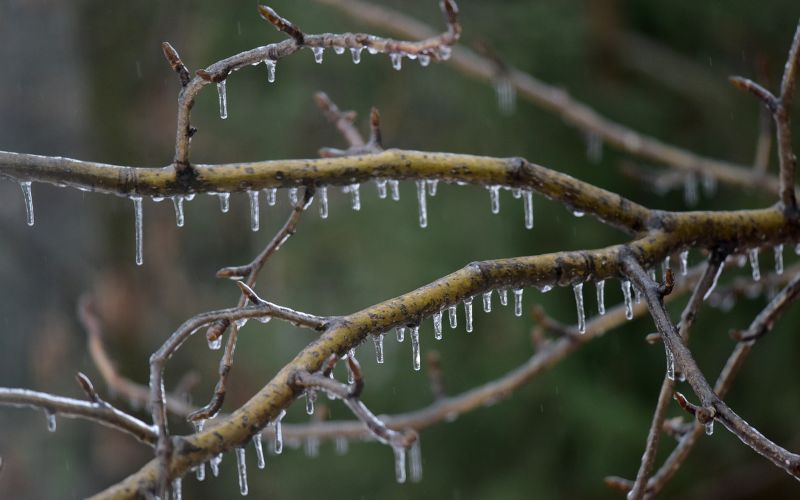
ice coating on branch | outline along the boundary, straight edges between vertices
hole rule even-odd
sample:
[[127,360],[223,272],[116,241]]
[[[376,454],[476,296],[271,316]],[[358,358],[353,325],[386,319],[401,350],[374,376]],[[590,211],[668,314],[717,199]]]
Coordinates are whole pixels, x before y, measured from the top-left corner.
[[217,193],[219,200],[221,213],[225,213],[229,212],[230,205],[229,200],[230,202],[230,193],[223,192],[225,193]]
[[182,500],[182,480],[180,476],[172,481],[172,495],[173,500]]
[[[347,372],[347,382],[351,385],[355,383],[355,374],[351,368],[349,363],[346,364]],[[348,350],[347,357],[356,360],[355,353],[355,348]]]
[[402,342],[404,341],[405,333],[405,327],[401,326],[400,326],[396,328],[396,337],[398,342]]
[[327,189],[325,186],[321,186],[318,190],[319,195],[320,199],[319,211],[321,219],[326,219],[328,216],[328,202]]
[[406,449],[401,446],[392,446],[394,457],[395,467],[396,481],[401,484],[406,482]]
[[506,289],[499,289],[498,292],[500,303],[502,306],[506,306],[508,302],[508,290]]
[[222,80],[221,82],[217,83],[218,96],[219,104],[219,114],[221,119],[226,119],[228,115],[227,110],[226,80]]
[[245,450],[244,448],[236,448],[235,451],[237,463],[238,478],[240,490],[241,495],[244,496],[248,495],[247,473],[246,469]]
[[681,275],[686,276],[688,271],[688,257],[689,251],[685,250],[680,252],[679,257],[680,265],[680,269]]
[[57,427],[56,414],[49,410],[45,410],[45,414],[47,421],[47,430],[50,432],[55,432]]
[[275,82],[276,66],[276,61],[271,59],[266,59],[264,62],[267,68],[267,80],[270,84]]
[[250,204],[250,208],[251,230],[255,232],[259,230],[260,226],[260,218],[259,195],[259,191],[248,191],[248,195]]
[[455,329],[457,326],[457,309],[455,305],[448,307],[449,322],[451,329]]
[[485,292],[482,297],[483,305],[483,309],[485,313],[490,313],[492,308],[492,304],[491,300],[492,294],[492,290]]
[[675,362],[674,355],[670,349],[665,344],[667,366],[666,364],[666,375],[669,380],[674,381],[675,379]]
[[412,354],[413,368],[415,371],[419,371],[421,367],[420,353],[419,330],[419,325],[415,325],[411,327],[411,340]]
[[712,419],[705,424],[705,434],[709,436],[713,435],[714,429],[714,420]]
[[293,187],[288,190],[288,194],[289,200],[290,202],[293,206],[297,204],[298,200],[298,189],[297,187]]
[[422,480],[422,462],[420,441],[419,437],[410,448],[410,477],[411,481],[417,483]]
[[724,268],[725,263],[721,262],[716,272],[712,282],[705,294],[704,293],[703,300],[705,301],[710,297],[717,285],[718,280]]
[[758,246],[754,248],[750,249],[748,254],[749,260],[752,270],[752,277],[754,281],[759,281],[761,276],[759,266],[759,256],[758,258],[759,251]]
[[434,337],[437,341],[442,339],[442,320],[443,312],[439,311],[434,313],[433,317],[434,333]]
[[171,197],[173,204],[176,216],[176,223],[177,227],[183,227],[185,222],[184,213],[184,209],[183,205],[184,201],[184,197],[179,195]]
[[277,188],[269,188],[265,190],[267,202],[268,206],[273,206],[276,204],[277,192]]
[[600,280],[595,283],[596,289],[596,293],[598,309],[598,313],[601,315],[605,315],[605,305],[604,296],[605,280]]
[[626,319],[631,320],[633,317],[633,307],[631,293],[631,284],[629,280],[624,280],[621,284],[622,293],[624,298],[625,312]]
[[345,188],[345,191],[350,193],[352,198],[352,210],[359,211],[361,207],[360,196],[360,184],[355,183],[350,185]]
[[392,67],[396,70],[401,70],[402,66],[402,60],[403,54],[401,53],[391,53],[390,56]]
[[324,48],[322,47],[312,47],[311,49],[314,56],[314,59],[317,64],[322,64],[323,60]]
[[495,185],[489,186],[486,188],[489,190],[490,196],[491,212],[494,214],[498,214],[500,211],[500,186]]
[[523,192],[524,221],[526,229],[532,229],[534,226],[534,217],[532,197],[532,192],[527,190]]
[[384,364],[384,359],[383,344],[384,334],[380,333],[382,334],[374,335],[372,337],[374,343],[376,355],[376,360],[378,364]]
[[34,226],[34,212],[32,198],[32,185],[31,181],[24,181],[19,183],[21,189],[23,194],[26,212],[26,222],[28,226]]
[[339,46],[335,46],[333,49],[336,55],[341,55],[344,53],[345,49],[344,47]]
[[417,194],[419,214],[419,223],[421,228],[427,227],[427,214],[426,195],[426,191],[425,180],[416,180],[417,190]]
[[392,200],[396,201],[400,201],[399,180],[389,179],[388,182],[391,194]]
[[131,199],[134,205],[135,244],[135,259],[136,265],[142,266],[143,262],[143,220],[142,197],[138,195],[133,195]]
[[275,454],[281,454],[283,449],[282,420],[286,414],[285,410],[281,410],[281,411],[273,422],[274,430],[275,434],[274,447],[273,449]]
[[523,289],[519,288],[513,290],[514,300],[514,312],[515,316],[520,317],[522,316],[522,301]]
[[781,275],[783,274],[784,270],[783,256],[784,246],[783,244],[778,244],[773,248],[774,254],[775,270],[776,274]]
[[377,187],[379,199],[385,199],[387,196],[387,180],[385,179],[376,179],[375,182]]
[[577,325],[578,330],[581,334],[585,333],[586,328],[585,315],[584,301],[583,294],[583,283],[578,283],[574,285],[573,284],[573,288],[576,304],[578,320]]
[[430,179],[426,180],[428,195],[432,197],[436,195],[437,191],[438,183],[438,179]]
[[218,477],[219,473],[219,466],[222,460],[223,456],[221,453],[210,459],[209,463],[212,473],[214,477]]
[[464,299],[465,318],[466,326],[466,332],[470,334],[473,330],[473,312],[472,307],[473,301],[473,297],[469,297]]
[[350,52],[352,57],[352,60],[354,64],[359,64],[361,60],[361,53],[363,49],[362,47],[357,47],[359,48],[350,48]]

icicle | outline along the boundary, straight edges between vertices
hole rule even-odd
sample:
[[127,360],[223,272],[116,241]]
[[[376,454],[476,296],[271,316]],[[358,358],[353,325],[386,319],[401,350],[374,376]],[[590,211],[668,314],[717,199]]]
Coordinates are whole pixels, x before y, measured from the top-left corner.
[[573,289],[575,297],[578,319],[577,325],[579,333],[584,334],[586,329],[585,318],[585,314],[583,294],[583,283],[578,283],[573,285]]
[[230,200],[230,193],[215,193],[219,199],[221,213],[228,213],[230,206],[229,202]]
[[380,333],[382,334],[374,335],[372,336],[375,348],[376,354],[376,360],[378,364],[384,364],[384,359],[383,344],[384,334]]
[[497,291],[500,299],[500,303],[502,306],[506,306],[508,302],[508,290],[506,289],[501,289]]
[[277,192],[277,188],[269,188],[265,190],[266,193],[267,203],[269,206],[273,206],[276,204]]
[[714,429],[714,421],[713,419],[708,421],[705,425],[705,434],[709,436],[713,435]]
[[335,450],[338,455],[343,455],[347,453],[349,447],[347,438],[341,436],[337,436],[335,440]]
[[271,59],[266,59],[264,62],[267,68],[268,75],[267,76],[267,81],[270,83],[274,83],[275,81],[276,65],[276,61]]
[[184,212],[183,208],[184,196],[176,195],[171,198],[174,206],[176,217],[176,223],[177,227],[183,227],[185,221],[184,216]]
[[438,179],[430,179],[426,180],[428,195],[432,197],[436,195],[437,191],[438,183]]
[[[130,197],[134,205],[135,240],[135,259],[136,265],[142,266],[143,262],[143,222],[142,197],[138,195]],[[29,220],[29,225],[33,224],[32,207],[31,210]]]
[[694,206],[698,203],[699,195],[698,193],[697,178],[694,172],[689,172],[691,173],[687,174],[684,180],[684,195],[685,203],[689,206]]
[[416,180],[417,189],[417,193],[419,213],[419,223],[421,228],[427,227],[427,212],[426,201],[425,180]]
[[210,350],[218,350],[221,348],[222,342],[222,334],[215,339],[216,340],[211,340],[207,339],[208,341],[208,346]]
[[219,114],[221,119],[226,119],[228,115],[227,114],[227,107],[226,84],[226,80],[222,80],[221,82],[217,83],[218,96],[219,104]]
[[400,199],[399,182],[398,180],[388,180],[392,200],[397,201],[401,200]]
[[680,265],[680,269],[681,275],[686,276],[688,271],[688,254],[689,254],[688,250],[680,251],[679,257]]
[[421,367],[420,353],[419,330],[419,325],[415,325],[411,327],[411,340],[412,352],[413,368],[415,371],[419,371]]
[[777,275],[782,275],[784,271],[783,254],[784,246],[783,244],[779,244],[774,247],[774,253],[775,271]]
[[596,289],[596,293],[598,309],[598,313],[603,316],[605,313],[604,292],[605,280],[601,280],[595,283]]
[[248,191],[248,193],[250,204],[251,230],[255,232],[259,230],[260,224],[259,192],[254,190],[255,191]]
[[434,333],[434,337],[437,341],[442,339],[442,320],[443,312],[439,311],[434,313],[433,317]]
[[406,449],[401,446],[393,446],[394,457],[395,463],[395,469],[396,479],[398,483],[405,483],[406,479]]
[[455,305],[448,307],[449,322],[451,329],[455,329],[457,326],[457,309]]
[[172,496],[173,500],[182,500],[182,481],[181,477],[176,477],[172,482]]
[[675,379],[675,362],[674,355],[670,349],[665,345],[666,354],[667,362],[666,375],[669,380],[674,381]]
[[402,342],[404,341],[405,333],[405,327],[401,326],[396,328],[396,337],[398,342]]
[[294,206],[297,205],[298,201],[298,189],[297,187],[293,187],[288,190],[288,195],[290,203]]
[[587,159],[592,163],[597,164],[602,161],[603,151],[603,142],[598,134],[591,132],[586,135],[587,149],[586,153],[587,155]]
[[23,193],[26,211],[26,222],[28,226],[34,226],[34,211],[32,199],[32,185],[31,181],[24,181],[20,183],[20,187]]
[[312,47],[312,52],[314,56],[314,59],[317,64],[322,64],[323,60],[324,48],[322,47]]
[[328,205],[327,188],[324,186],[320,186],[318,190],[320,198],[320,206],[319,204],[320,217],[325,220],[328,216]]
[[362,47],[358,47],[356,48],[350,48],[351,56],[352,56],[352,60],[354,64],[359,64],[361,60],[361,53],[363,49]]
[[248,493],[247,474],[246,469],[245,452],[245,448],[236,448],[235,452],[237,461],[238,477],[239,482],[240,492],[242,496],[246,496]]
[[219,466],[222,460],[223,456],[222,454],[219,454],[214,457],[211,458],[209,462],[212,473],[214,477],[218,477],[219,473]]
[[281,454],[283,449],[282,421],[286,413],[285,410],[281,410],[281,411],[274,421],[273,423],[275,435],[274,444],[274,454]]
[[197,481],[204,481],[205,477],[206,468],[205,463],[202,463],[195,467],[195,472]]
[[721,262],[713,279],[711,284],[706,292],[703,297],[704,301],[708,299],[711,295],[717,285],[718,280],[724,268],[724,262]]
[[494,84],[495,91],[497,96],[498,106],[502,114],[506,115],[510,115],[514,113],[516,102],[516,91],[508,78],[503,77]]
[[333,49],[336,55],[341,55],[345,52],[345,48],[340,46],[334,46]]
[[57,427],[56,414],[49,410],[45,410],[45,414],[47,421],[47,430],[50,432],[55,432]]
[[484,293],[482,299],[483,297],[483,309],[485,313],[490,313],[492,308],[491,301],[492,294],[491,290]]
[[466,332],[470,334],[473,330],[473,310],[472,312],[473,297],[469,297],[464,299],[465,318],[466,326]]
[[419,437],[410,448],[410,475],[411,481],[417,483],[422,480],[422,462],[420,441]]
[[754,281],[760,281],[760,273],[758,256],[759,250],[757,247],[749,250],[749,259],[752,270],[752,277]]
[[494,185],[486,187],[490,191],[490,196],[491,212],[494,214],[498,214],[500,211],[500,196],[499,198],[500,190],[500,186]]
[[352,197],[352,210],[359,211],[361,207],[360,198],[360,184],[351,184],[345,189],[350,192]]
[[401,53],[391,53],[390,56],[392,67],[396,70],[401,70],[402,66],[402,60],[403,54]]
[[[347,383],[351,385],[355,383],[355,375],[349,364],[346,364],[347,372]],[[347,356],[355,361],[355,348],[348,350]]]
[[426,54],[419,54],[418,58],[419,62],[422,67],[427,67],[430,63],[430,56]]
[[522,316],[522,301],[523,289],[519,288],[513,290],[514,300],[514,312],[515,316],[520,317]]
[[376,184],[378,191],[378,195],[380,199],[385,199],[387,196],[387,180],[385,179],[376,179]]
[[624,299],[625,313],[626,319],[631,320],[633,317],[633,307],[631,293],[631,282],[626,280],[621,282],[621,286]]
[[316,395],[316,391],[312,389],[306,389],[305,393],[304,393],[306,401],[306,412],[309,416],[314,414]]
[[319,439],[315,437],[310,437],[306,439],[305,444],[304,451],[306,456],[310,458],[316,458],[319,454]]
[[534,226],[534,219],[532,197],[532,192],[527,190],[523,194],[524,216],[525,229],[532,229]]

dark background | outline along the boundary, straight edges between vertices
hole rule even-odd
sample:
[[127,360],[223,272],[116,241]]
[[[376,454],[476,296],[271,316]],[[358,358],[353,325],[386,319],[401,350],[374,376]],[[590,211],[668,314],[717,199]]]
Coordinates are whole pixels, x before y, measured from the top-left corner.
[[[200,195],[186,206],[186,226],[176,229],[171,204],[145,201],[144,267],[134,266],[133,204],[121,198],[33,184],[36,226],[26,227],[21,191],[14,182],[0,185],[0,384],[81,397],[72,375],[79,370],[89,375],[104,395],[106,390],[88,355],[74,306],[86,290],[96,294],[108,349],[123,374],[145,382],[148,356],[187,316],[235,304],[239,290],[213,275],[219,267],[249,262],[289,213],[285,192],[277,208],[262,208],[261,232],[249,231],[247,196],[234,194],[230,213],[221,215],[216,198]],[[572,93],[612,119],[701,154],[751,164],[758,130],[758,104],[726,83],[729,74],[760,75],[775,89],[800,9],[796,1],[462,1],[463,44],[488,46],[508,62]],[[424,479],[420,484],[395,484],[390,449],[371,443],[352,443],[346,456],[336,456],[332,443],[323,443],[318,458],[306,458],[301,448],[268,458],[267,471],[255,469],[252,449],[248,449],[250,496],[276,498],[469,498],[620,497],[601,483],[605,475],[635,476],[664,368],[663,350],[642,340],[655,327],[644,317],[595,341],[504,401],[422,432]],[[192,71],[237,52],[283,38],[257,16],[254,2],[75,2],[0,0],[0,149],[140,166],[162,166],[172,159],[177,80],[161,56],[160,41],[171,41]],[[522,100],[511,115],[500,113],[494,89],[461,76],[445,63],[424,68],[405,59],[402,72],[392,70],[388,57],[363,54],[360,66],[327,50],[323,66],[315,65],[309,50],[278,62],[276,84],[267,84],[264,66],[242,70],[228,80],[228,120],[219,120],[213,86],[200,94],[194,113],[193,161],[205,163],[313,157],[320,146],[342,146],[342,141],[314,107],[312,93],[324,89],[342,108],[358,110],[362,125],[371,105],[380,107],[386,146],[502,156],[517,155],[615,191],[654,208],[687,209],[681,187],[662,196],[619,173],[622,162],[636,160],[606,148],[599,164],[587,160],[585,135]],[[403,182],[400,203],[377,199],[374,185],[362,186],[362,211],[351,211],[348,196],[331,189],[331,218],[320,221],[315,208],[302,220],[299,232],[265,267],[256,290],[269,300],[318,314],[345,314],[413,289],[475,260],[597,247],[624,241],[626,236],[587,217],[577,219],[563,208],[536,196],[536,229],[524,230],[521,202],[503,192],[500,216],[492,215],[484,188],[443,186],[429,204],[429,228],[419,229],[413,182]],[[0,409],[0,498],[72,498],[86,496],[127,476],[151,457],[150,451],[130,438],[94,424],[59,418],[57,433],[49,434],[41,411]],[[560,321],[575,322],[572,291],[559,288],[546,295],[527,289],[523,320],[497,305],[489,316],[477,304],[474,334],[445,329],[445,342],[434,343],[429,320],[422,325],[423,351],[440,350],[447,391],[454,394],[503,374],[532,355],[530,306],[537,302]],[[728,398],[731,406],[768,436],[790,448],[798,447],[797,312],[793,311],[754,350]],[[704,438],[663,495],[678,498],[752,498],[797,496],[799,486],[720,427],[711,438]],[[248,324],[241,335],[225,411],[240,405],[314,337],[275,321]],[[371,342],[358,349],[366,374],[365,402],[377,413],[396,413],[428,405],[432,399],[425,372],[412,372],[409,345],[386,338],[386,365],[376,366]],[[742,299],[731,311],[703,310],[691,344],[707,377],[713,380],[733,347],[727,331],[746,327],[767,298]],[[270,5],[308,32],[379,31],[313,2],[277,0]],[[182,349],[165,372],[169,389],[190,369],[202,377],[193,399],[204,404],[214,387],[218,358],[198,336]],[[187,498],[218,498],[238,495],[233,456],[225,455],[220,479],[183,480]],[[767,206],[774,198],[723,186],[714,197],[701,194],[699,209],[727,209]],[[442,26],[434,0],[382,1],[434,26]],[[622,301],[617,282],[607,283],[608,306]],[[291,408],[286,422],[306,422],[302,403]],[[586,286],[587,314],[596,315],[593,286]],[[333,418],[350,418],[341,404],[331,403]],[[764,253],[761,271],[772,270],[772,256]],[[722,282],[750,270],[730,269]],[[190,432],[186,423],[174,422],[175,432]],[[660,458],[673,446],[665,437]],[[787,247],[787,265],[795,259]]]

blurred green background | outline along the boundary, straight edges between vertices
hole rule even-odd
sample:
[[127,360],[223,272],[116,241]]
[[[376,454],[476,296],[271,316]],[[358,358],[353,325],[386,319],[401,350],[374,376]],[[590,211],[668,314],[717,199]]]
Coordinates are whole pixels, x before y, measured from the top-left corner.
[[[89,357],[74,311],[79,295],[89,290],[97,299],[107,346],[123,375],[145,382],[148,357],[185,317],[234,304],[239,291],[227,281],[213,278],[217,268],[249,262],[289,213],[284,192],[277,207],[263,208],[260,232],[250,232],[246,195],[233,195],[230,214],[220,214],[216,197],[200,196],[186,205],[186,226],[176,229],[171,204],[145,201],[144,267],[134,266],[133,213],[129,200],[34,184],[36,226],[26,227],[21,192],[15,183],[0,182],[0,384],[81,397],[72,375],[83,370],[107,393]],[[725,82],[730,74],[761,75],[775,88],[800,10],[796,0],[746,1],[562,0],[482,2],[461,0],[464,45],[488,47],[503,60],[572,93],[612,119],[697,152],[745,164],[752,163],[758,129],[758,106]],[[315,459],[304,456],[302,447],[269,457],[266,471],[256,470],[253,449],[248,449],[250,495],[259,498],[620,498],[601,483],[605,475],[635,476],[664,368],[664,351],[643,341],[654,325],[642,318],[591,343],[501,403],[422,432],[424,479],[418,484],[395,484],[391,450],[373,443],[353,443],[343,457],[326,441]],[[1,0],[0,15],[0,149],[140,166],[162,166],[172,158],[177,80],[163,59],[159,43],[170,40],[192,70],[237,52],[283,38],[256,16],[255,2],[176,1],[170,2],[76,2]],[[213,87],[200,94],[194,113],[193,161],[206,163],[314,157],[319,146],[342,146],[341,139],[315,108],[311,95],[323,89],[343,108],[359,111],[362,125],[372,104],[381,109],[385,146],[503,156],[519,155],[658,208],[686,210],[682,185],[663,195],[620,173],[620,165],[637,160],[606,148],[599,163],[587,160],[586,136],[520,99],[512,114],[501,113],[494,90],[438,63],[424,69],[408,59],[397,73],[386,56],[363,55],[360,66],[328,50],[321,66],[305,51],[278,63],[276,84],[267,84],[264,66],[241,70],[228,80],[228,120],[219,120]],[[313,209],[294,236],[264,269],[256,290],[269,300],[318,314],[345,314],[413,289],[475,260],[605,246],[626,238],[589,217],[576,218],[561,207],[535,196],[536,228],[524,230],[521,202],[503,192],[500,216],[491,215],[485,188],[443,185],[429,203],[429,227],[419,229],[413,183],[403,182],[400,203],[378,199],[374,185],[362,186],[362,211],[352,212],[348,195],[331,190],[331,218],[321,221]],[[58,419],[58,432],[48,433],[42,412],[0,408],[0,498],[79,498],[119,481],[150,458],[150,451],[127,437],[88,422]],[[530,307],[536,302],[564,323],[576,320],[572,291],[559,288],[546,295],[527,289],[523,320],[497,305],[489,316],[477,304],[474,334],[446,329],[444,342],[433,342],[430,320],[422,326],[422,350],[440,351],[447,391],[452,395],[506,373],[532,355]],[[779,444],[798,447],[798,313],[793,310],[753,352],[728,398],[733,408]],[[798,485],[720,428],[711,438],[704,438],[665,492],[664,498],[796,498]],[[312,334],[276,322],[248,324],[241,335],[225,411],[240,405],[312,338]],[[366,374],[365,402],[378,414],[422,408],[433,400],[425,372],[412,372],[409,342],[399,344],[387,336],[385,365],[376,365],[371,341],[358,349]],[[745,328],[767,298],[742,299],[731,311],[703,310],[691,344],[707,377],[713,380],[733,347],[728,329]],[[168,389],[190,370],[202,380],[191,394],[202,405],[214,389],[218,358],[199,336],[187,344],[167,367]],[[277,0],[270,5],[308,32],[366,31],[384,34],[313,2]],[[238,495],[233,456],[225,455],[220,479],[183,480],[186,498],[224,498]],[[714,197],[702,194],[697,208],[719,210],[772,204],[768,196],[722,187]],[[434,0],[378,1],[438,27],[442,25]],[[286,422],[306,422],[302,403],[290,409]],[[617,283],[607,283],[607,304],[622,301]],[[325,401],[333,418],[350,418],[342,405]],[[597,314],[591,285],[585,290],[589,316]],[[722,282],[750,270],[728,269]],[[761,267],[771,272],[772,256],[764,253]],[[190,432],[186,423],[174,421],[175,432]],[[674,444],[665,437],[660,459]]]

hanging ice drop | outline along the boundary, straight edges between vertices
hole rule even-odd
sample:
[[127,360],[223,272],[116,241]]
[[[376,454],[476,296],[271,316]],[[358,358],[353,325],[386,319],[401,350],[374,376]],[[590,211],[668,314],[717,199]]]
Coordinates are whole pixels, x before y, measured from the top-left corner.
[[526,229],[532,229],[534,226],[533,203],[532,202],[532,192],[527,190],[523,192],[524,217],[525,225]]
[[600,280],[595,283],[598,308],[598,312],[601,316],[605,314],[604,291],[605,280]]
[[316,391],[312,389],[306,389],[305,393],[304,393],[306,401],[306,413],[309,415],[313,415],[315,409]]
[[391,194],[392,200],[396,201],[400,201],[399,180],[389,179],[388,182]]
[[405,332],[406,327],[400,326],[396,328],[396,337],[398,342],[404,342]]
[[775,271],[777,275],[782,275],[784,271],[783,256],[784,244],[779,244],[774,247],[774,253]]
[[688,250],[685,250],[679,253],[680,267],[681,275],[686,276],[688,271]]
[[184,197],[179,195],[171,197],[174,206],[176,217],[176,223],[177,227],[183,227],[185,222],[184,215],[184,211],[183,207]]
[[522,301],[523,289],[519,288],[513,290],[514,300],[514,312],[515,316],[520,317],[522,316]]
[[457,309],[455,305],[453,305],[448,308],[449,322],[451,329],[455,329],[457,326]]
[[322,64],[323,60],[324,48],[322,47],[312,47],[312,51],[314,56],[314,59],[317,64]]
[[434,313],[433,317],[434,333],[434,337],[437,341],[442,339],[442,320],[443,312],[439,311]]
[[394,69],[399,71],[402,67],[402,58],[404,56],[400,53],[391,53],[390,56],[391,62]]
[[221,82],[217,83],[218,96],[219,104],[219,114],[221,119],[227,119],[227,107],[226,84],[226,80],[222,80]]
[[259,192],[256,190],[248,191],[250,206],[251,230],[255,232],[259,230],[260,224]]
[[352,60],[354,64],[359,64],[361,60],[361,57],[362,47],[357,47],[359,48],[350,48],[351,56],[352,56]]
[[336,55],[341,55],[344,53],[345,49],[344,47],[338,46],[334,46],[333,49]]
[[760,273],[758,256],[760,248],[756,247],[749,250],[749,259],[752,270],[752,277],[754,281],[760,281]]
[[621,282],[621,286],[624,299],[625,313],[626,319],[631,320],[633,317],[633,307],[631,293],[631,282],[626,280]]
[[492,186],[488,186],[487,190],[488,189],[490,193],[490,197],[491,211],[494,214],[498,214],[500,211],[500,186],[494,185]]
[[217,193],[219,200],[221,213],[225,213],[229,212],[230,205],[229,200],[230,202],[230,193],[225,192],[223,193]]
[[28,226],[34,226],[34,212],[32,198],[32,185],[31,181],[24,181],[20,183],[20,187],[22,191],[24,199],[26,212],[26,222]]
[[294,206],[297,205],[298,199],[298,189],[297,187],[293,187],[288,190],[288,195],[290,203]]
[[585,319],[585,314],[583,294],[583,283],[578,283],[574,285],[573,284],[573,288],[576,304],[578,320],[577,326],[578,332],[582,334],[585,333],[586,328]]
[[396,481],[401,484],[406,482],[406,449],[401,446],[396,445],[392,447],[394,455],[395,467]]
[[219,350],[221,347],[222,341],[222,337],[221,335],[216,338],[216,339],[212,340],[208,339],[208,346],[210,350]]
[[500,303],[502,306],[506,306],[508,302],[508,290],[506,289],[499,289],[498,292]]
[[438,179],[430,179],[426,180],[428,195],[432,197],[436,195],[437,191],[438,183]]
[[326,219],[328,216],[328,203],[327,188],[324,186],[320,186],[318,190],[320,198],[319,212],[322,219]]
[[418,58],[419,62],[422,67],[427,67],[430,63],[430,56],[426,54],[419,54]]
[[53,411],[46,410],[45,413],[47,421],[47,430],[50,432],[55,432],[57,427],[56,415]]
[[708,421],[705,425],[705,434],[709,436],[713,435],[714,429],[714,421],[713,419]]
[[360,198],[360,184],[352,184],[346,189],[351,193],[352,201],[352,210],[359,211],[361,207]]
[[269,188],[265,190],[266,194],[267,203],[269,206],[273,206],[276,204],[277,192],[277,188]]
[[387,196],[387,180],[385,179],[376,179],[375,182],[377,187],[379,199],[385,199]]
[[245,449],[243,448],[236,448],[235,453],[236,453],[238,476],[240,492],[242,496],[246,496],[248,493],[247,474],[246,470]]
[[415,325],[411,327],[411,338],[412,354],[413,368],[415,371],[419,371],[421,367],[420,353],[419,330],[419,325]]
[[142,197],[138,195],[130,197],[134,205],[135,241],[135,259],[136,265],[142,266],[143,262],[143,222]]
[[417,193],[419,214],[419,223],[421,228],[427,227],[427,212],[426,201],[425,180],[416,180],[417,189]]
[[473,297],[468,297],[463,300],[465,312],[466,332],[470,334],[473,330],[473,310],[472,312]]
[[286,414],[285,410],[281,410],[281,411],[274,421],[273,423],[275,435],[274,444],[274,454],[281,454],[283,449],[282,421],[282,419]]
[[216,477],[219,475],[219,466],[222,460],[223,456],[221,453],[210,459],[209,463],[213,476]]
[[384,364],[384,359],[383,344],[384,334],[372,335],[376,353],[376,360],[378,364]]
[[485,292],[482,297],[483,303],[483,309],[485,313],[490,313],[492,308],[491,301],[492,293],[491,289],[490,291]]
[[172,500],[182,500],[182,477],[177,477],[172,482]]
[[267,76],[267,80],[270,84],[275,82],[276,66],[276,61],[271,59],[266,59],[264,62],[267,68],[268,75]]

